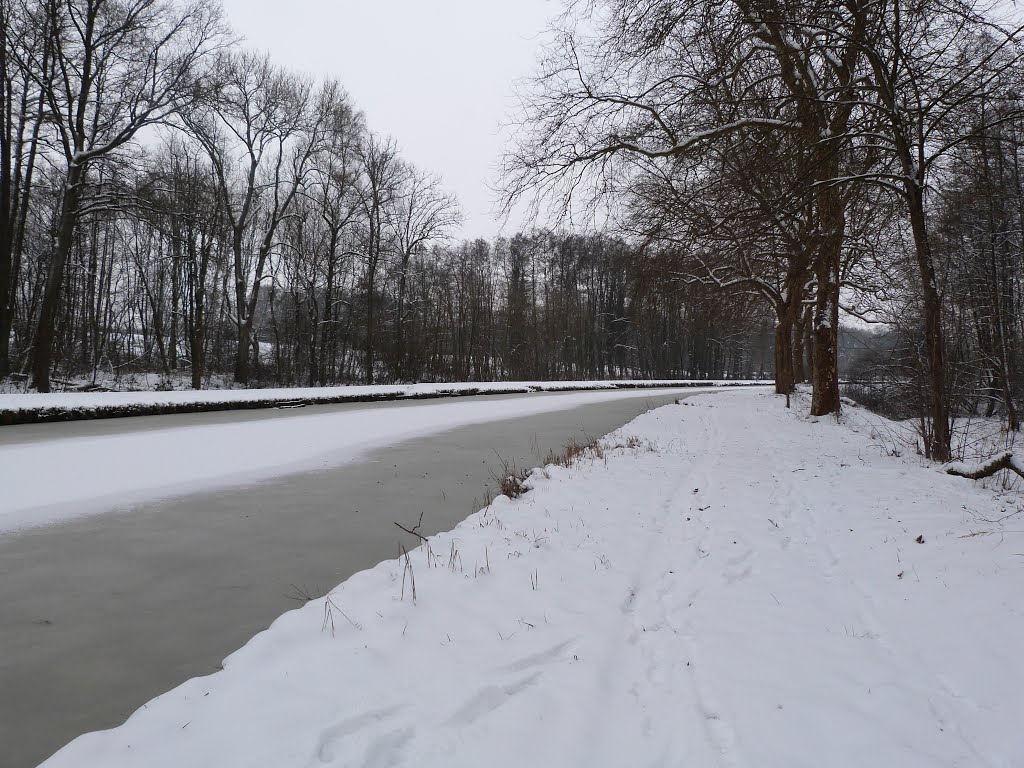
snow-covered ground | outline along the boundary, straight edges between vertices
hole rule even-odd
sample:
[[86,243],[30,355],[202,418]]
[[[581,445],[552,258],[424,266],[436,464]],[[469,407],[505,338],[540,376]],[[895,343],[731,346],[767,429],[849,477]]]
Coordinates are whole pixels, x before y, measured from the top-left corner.
[[912,458],[891,456],[877,436],[880,420],[851,408],[843,423],[803,418],[801,400],[791,412],[763,391],[736,391],[692,398],[647,414],[605,439],[603,456],[591,455],[570,468],[549,467],[531,474],[532,491],[515,500],[503,499],[399,559],[357,574],[324,597],[284,616],[225,661],[223,671],[185,684],[147,704],[118,729],[82,736],[45,763],[47,767],[316,766],[778,766],[1024,766],[1024,609],[1024,544],[1020,497],[986,490]]
[[759,385],[772,384],[765,381],[736,380],[706,381],[652,380],[580,381],[463,382],[435,384],[379,385],[291,388],[194,390],[170,391],[17,393],[0,394],[0,413],[30,410],[67,410],[96,411],[118,408],[141,408],[253,403],[273,401],[338,402],[372,399],[412,399],[443,395],[490,393],[523,393],[553,391],[611,390],[625,388],[688,387]]
[[52,439],[32,431],[40,440],[0,442],[0,478],[4,479],[0,501],[0,536],[5,531],[52,523],[146,500],[250,483],[289,474],[337,466],[381,446],[448,429],[561,410],[618,399],[651,397],[651,390],[605,390],[514,398],[430,400],[420,404],[347,410],[296,409],[286,418],[255,418],[226,423],[196,424]]

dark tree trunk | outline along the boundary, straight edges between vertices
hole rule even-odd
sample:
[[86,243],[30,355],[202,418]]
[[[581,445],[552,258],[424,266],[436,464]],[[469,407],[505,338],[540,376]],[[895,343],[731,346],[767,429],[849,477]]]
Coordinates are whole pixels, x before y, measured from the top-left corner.
[[50,374],[52,365],[57,313],[59,307],[66,263],[73,243],[74,232],[81,196],[81,187],[84,177],[84,167],[78,163],[72,163],[69,168],[62,203],[54,250],[49,266],[33,342],[32,357],[32,385],[40,392],[50,392]]
[[941,301],[936,283],[936,275],[925,221],[923,192],[920,185],[908,180],[905,186],[922,292],[922,307],[924,318],[924,337],[927,360],[926,380],[931,424],[930,440],[925,447],[926,456],[936,461],[944,462],[950,460],[950,434],[945,365],[945,345],[942,324]]
[[395,357],[395,373],[396,381],[401,382],[406,374],[405,355],[405,314],[407,283],[407,277],[410,259],[409,254],[405,253],[402,258],[397,300],[397,311]]
[[775,351],[774,355],[775,373],[775,394],[789,395],[794,389],[793,356],[792,342],[793,336],[793,327],[789,307],[785,305],[778,305],[777,310],[778,316],[775,331]]
[[[840,188],[822,184],[816,194],[818,225],[821,231],[814,266],[817,284],[814,308],[812,334],[813,344],[811,364],[812,394],[811,415],[818,416],[839,412],[841,405],[838,378],[838,354],[839,292],[842,249],[845,235],[845,209]],[[819,170],[826,181],[839,175],[838,157],[826,154]]]
[[9,196],[4,194],[7,182],[0,177],[0,379],[10,374],[10,335],[13,319],[12,305],[13,293],[13,223],[10,219]]
[[803,314],[802,311],[799,315],[793,331],[792,355],[793,377],[795,383],[801,383],[806,382],[804,333],[803,324]]
[[367,290],[367,314],[365,367],[366,365],[365,378],[366,384],[371,385],[374,383],[374,359],[375,347],[374,343],[375,329],[375,314],[374,283],[372,279],[368,281]]
[[817,269],[819,284],[816,297],[812,334],[812,383],[813,389],[811,415],[818,416],[839,412],[840,400],[838,382],[837,340],[838,310],[836,277],[838,273],[835,263],[838,259],[838,253],[833,257],[821,259]]

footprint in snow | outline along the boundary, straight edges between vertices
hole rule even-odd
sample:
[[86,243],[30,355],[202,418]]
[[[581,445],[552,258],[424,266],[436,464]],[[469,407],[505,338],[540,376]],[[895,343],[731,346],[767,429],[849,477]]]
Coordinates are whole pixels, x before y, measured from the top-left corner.
[[572,644],[576,638],[570,638],[570,639],[556,645],[544,651],[524,657],[504,667],[504,671],[519,672],[535,667],[543,665],[553,661],[560,657],[563,652]]
[[406,727],[389,732],[376,738],[368,748],[362,768],[392,768],[400,763],[403,747],[415,736],[415,727]]
[[470,724],[498,709],[514,696],[534,685],[541,675],[540,671],[523,679],[505,686],[488,686],[479,691],[446,721],[446,725],[461,726]]
[[316,759],[321,763],[327,764],[333,762],[336,757],[336,748],[341,741],[354,734],[397,713],[402,708],[397,706],[369,712],[343,720],[328,728],[322,732],[316,752]]

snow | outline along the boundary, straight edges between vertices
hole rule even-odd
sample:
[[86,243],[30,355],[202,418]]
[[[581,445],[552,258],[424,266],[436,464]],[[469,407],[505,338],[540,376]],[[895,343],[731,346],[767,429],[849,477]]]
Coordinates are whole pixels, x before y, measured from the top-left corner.
[[[290,409],[288,418],[250,419],[227,423],[135,429],[106,434],[0,443],[0,476],[16,480],[6,483],[0,501],[0,533],[97,513],[145,501],[255,482],[294,473],[338,466],[376,448],[402,440],[464,426],[565,409],[616,399],[650,397],[651,390],[606,390],[524,398],[471,400],[447,399],[406,406],[348,410]],[[105,393],[116,397],[172,395],[192,393]],[[31,432],[41,438],[47,433]]]
[[1003,451],[982,462],[970,464],[963,462],[951,462],[943,465],[947,474],[969,477],[976,479],[984,475],[991,475],[1000,470],[1009,470],[1024,478],[1024,466],[1011,451]]
[[648,380],[511,382],[474,382],[392,385],[251,389],[114,392],[0,393],[0,424],[33,421],[55,421],[102,416],[146,415],[203,410],[227,410],[242,407],[269,407],[278,402],[300,400],[310,404],[376,400],[414,399],[486,393],[499,394],[526,393],[546,391],[579,391],[639,388],[765,385],[772,382],[732,379],[712,381]]
[[356,385],[350,386],[250,389],[117,392],[76,392],[0,394],[0,411],[53,408],[100,409],[113,406],[186,405],[201,403],[239,403],[269,400],[305,400],[312,403],[320,401],[356,400],[375,397],[396,399],[465,393],[470,394],[493,392],[504,393],[526,393],[540,391],[601,390],[635,387],[723,386],[737,384],[765,384],[770,382],[759,381],[731,380],[693,382],[674,380],[621,381],[469,382],[433,384],[389,385]]
[[748,766],[788,768],[803,766],[1011,766],[1024,764],[1022,567],[1018,496],[1001,496],[914,459],[892,457],[870,435],[874,418],[857,411],[843,421],[806,419],[802,396],[789,411],[772,395],[748,390],[700,396],[646,414],[604,440],[605,450],[567,469],[551,466],[530,476],[531,491],[517,500],[502,499],[400,559],[357,574],[325,597],[284,615],[225,661],[223,672],[195,679],[148,703],[117,729],[82,736],[46,762],[47,768],[330,766]]

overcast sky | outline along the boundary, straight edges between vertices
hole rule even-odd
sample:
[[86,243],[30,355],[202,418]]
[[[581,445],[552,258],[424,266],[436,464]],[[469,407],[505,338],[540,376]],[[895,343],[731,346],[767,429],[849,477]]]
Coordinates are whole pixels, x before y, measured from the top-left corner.
[[395,137],[405,158],[420,167],[442,176],[447,187],[457,194],[466,216],[461,237],[493,237],[500,226],[492,217],[493,196],[488,188],[505,143],[499,127],[514,106],[512,84],[532,71],[540,37],[548,19],[562,8],[559,0],[223,0],[227,17],[251,48],[270,51],[276,62],[311,75],[335,77],[348,91],[374,131]]

